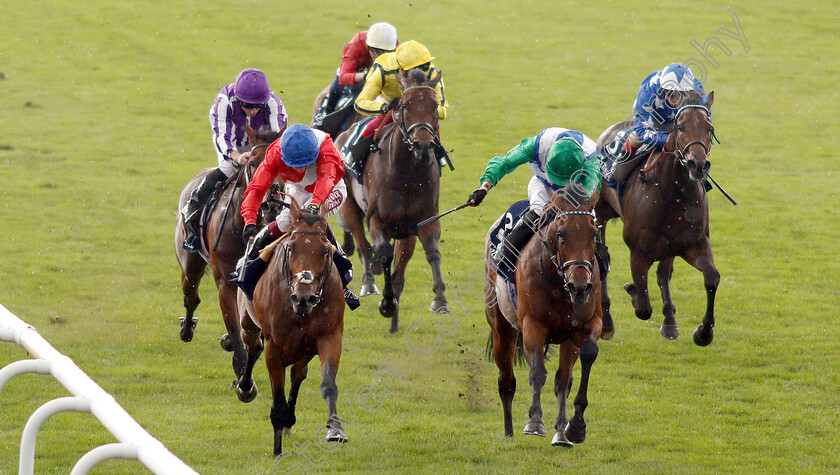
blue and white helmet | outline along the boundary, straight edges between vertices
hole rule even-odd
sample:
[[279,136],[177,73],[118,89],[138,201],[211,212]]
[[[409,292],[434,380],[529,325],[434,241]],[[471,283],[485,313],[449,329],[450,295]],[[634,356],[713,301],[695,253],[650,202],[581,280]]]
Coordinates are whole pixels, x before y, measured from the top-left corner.
[[660,86],[665,90],[682,92],[695,90],[695,79],[690,69],[684,63],[672,63],[663,69],[660,75]]

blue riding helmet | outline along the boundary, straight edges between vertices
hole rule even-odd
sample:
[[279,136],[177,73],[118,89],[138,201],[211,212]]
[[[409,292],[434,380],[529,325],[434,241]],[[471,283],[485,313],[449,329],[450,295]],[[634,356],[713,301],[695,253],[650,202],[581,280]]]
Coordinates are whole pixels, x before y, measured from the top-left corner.
[[691,70],[685,64],[679,63],[673,63],[662,70],[660,77],[660,84],[663,89],[675,91],[690,91],[695,89],[695,80]]
[[281,138],[281,157],[283,162],[290,167],[304,167],[313,163],[317,160],[319,153],[319,146],[314,132],[307,126],[300,124],[294,124],[286,129]]

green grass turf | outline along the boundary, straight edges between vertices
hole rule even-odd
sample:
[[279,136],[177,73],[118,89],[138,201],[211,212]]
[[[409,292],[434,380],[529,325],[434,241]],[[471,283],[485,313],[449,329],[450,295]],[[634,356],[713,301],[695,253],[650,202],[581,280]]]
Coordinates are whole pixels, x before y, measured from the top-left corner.
[[[683,473],[820,473],[840,471],[836,440],[840,437],[840,346],[835,335],[838,276],[838,165],[838,8],[823,3],[755,2],[400,2],[384,6],[375,1],[264,2],[65,2],[6,0],[0,20],[0,302],[29,323],[98,382],[153,435],[202,474],[281,472],[300,462],[310,471],[489,472]],[[224,330],[212,279],[204,279],[196,339],[187,345],[178,339],[178,319],[184,313],[172,240],[176,202],[182,186],[202,168],[215,165],[206,115],[216,93],[244,67],[262,68],[295,122],[308,123],[314,97],[332,78],[343,44],[357,31],[384,19],[398,26],[401,38],[425,42],[443,73],[452,107],[441,134],[458,168],[442,177],[441,210],[460,204],[475,187],[487,160],[549,125],[578,129],[595,139],[606,126],[628,117],[641,78],[671,62],[700,58],[707,70],[706,89],[716,91],[714,122],[721,142],[711,155],[713,176],[741,202],[734,208],[717,191],[710,194],[712,240],[721,280],[717,301],[715,340],[708,348],[695,347],[690,338],[705,309],[701,275],[681,261],[676,264],[672,289],[683,337],[669,342],[658,336],[660,301],[653,287],[654,319],[638,321],[619,285],[629,281],[628,255],[617,223],[609,224],[608,241],[613,256],[612,293],[617,336],[603,343],[591,377],[587,441],[569,451],[550,447],[548,439],[521,436],[530,397],[526,368],[518,368],[513,440],[504,438],[494,365],[482,357],[488,330],[479,293],[471,291],[470,277],[480,273],[483,233],[509,203],[524,197],[528,170],[519,170],[493,189],[483,205],[443,219],[443,269],[457,327],[443,333],[430,322],[431,274],[420,251],[411,263],[401,309],[402,329],[416,321],[415,347],[436,348],[424,357],[411,352],[403,334],[389,337],[372,296],[359,311],[346,313],[344,351],[338,377],[340,416],[356,420],[344,426],[351,441],[330,453],[315,446],[316,431],[326,418],[316,361],[301,390],[296,425],[285,446],[310,443],[311,461],[299,452],[276,462],[271,455],[269,383],[261,360],[254,374],[262,393],[249,406],[239,402],[231,389],[230,357],[217,344]],[[114,439],[90,415],[64,414],[49,419],[38,438],[36,473],[67,473],[82,453]],[[35,407],[67,392],[47,376],[29,375],[14,378],[0,394],[0,473],[15,473],[22,426]],[[364,411],[355,396],[385,363],[397,368],[406,379],[392,377],[378,407]],[[557,412],[551,373],[543,395],[544,420],[550,429]],[[716,36],[732,53],[711,47],[715,68],[690,45]],[[146,473],[136,462],[108,461],[94,473]],[[0,344],[0,365],[27,357],[18,347]],[[749,47],[718,32],[721,27],[733,32],[736,13]]]

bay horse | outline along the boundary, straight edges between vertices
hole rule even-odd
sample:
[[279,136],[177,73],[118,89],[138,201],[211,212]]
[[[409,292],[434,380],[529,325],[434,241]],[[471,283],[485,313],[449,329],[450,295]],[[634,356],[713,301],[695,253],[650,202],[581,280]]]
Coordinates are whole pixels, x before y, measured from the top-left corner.
[[[377,151],[370,152],[363,174],[363,186],[351,177],[345,175],[349,195],[340,209],[353,235],[364,269],[361,296],[379,293],[374,283],[374,255],[382,265],[385,284],[379,308],[380,315],[391,319],[390,333],[396,333],[398,329],[399,299],[404,287],[406,266],[414,251],[417,238],[421,241],[434,278],[433,289],[435,296],[430,306],[431,311],[441,313],[449,311],[441,269],[441,254],[438,247],[441,231],[439,220],[418,229],[417,223],[438,213],[440,170],[435,154],[438,126],[436,86],[442,76],[429,80],[424,72],[411,69],[407,77],[396,75],[404,94],[394,112],[394,122],[385,126],[380,135]],[[339,148],[348,139],[349,133],[340,135],[337,144]],[[372,244],[367,240],[364,223],[369,228]],[[361,208],[366,203],[366,212]],[[392,273],[392,264],[396,258]]]
[[[199,302],[198,287],[209,262],[219,294],[219,303],[227,331],[221,340],[222,347],[233,352],[232,365],[236,375],[241,374],[245,366],[246,354],[240,336],[240,327],[236,299],[237,285],[229,280],[238,259],[244,255],[245,247],[241,238],[244,225],[240,212],[244,191],[257,166],[263,159],[267,146],[279,137],[280,133],[268,131],[255,132],[248,127],[247,131],[251,147],[251,160],[240,172],[229,179],[235,181],[219,196],[216,206],[211,209],[205,225],[203,240],[207,248],[195,254],[183,249],[182,244],[188,233],[182,214],[178,213],[175,235],[175,252],[182,272],[181,281],[186,316],[181,318],[180,339],[186,343],[192,340],[197,321],[194,315]],[[190,199],[191,192],[211,169],[206,169],[189,181],[180,194],[179,209]]]
[[[257,388],[252,378],[253,367],[265,347],[265,358],[272,389],[273,400],[270,417],[274,432],[274,455],[281,455],[283,431],[295,425],[295,405],[300,386],[307,375],[309,361],[317,354],[320,360],[322,377],[320,392],[328,407],[328,414],[326,440],[332,442],[348,441],[336,413],[337,390],[336,379],[342,347],[343,321],[345,306],[342,283],[332,258],[334,249],[327,239],[327,209],[322,206],[319,214],[301,211],[297,202],[292,198],[290,208],[293,230],[273,250],[272,259],[255,288],[251,304],[240,290],[239,302],[243,310],[241,324],[242,338],[247,349],[247,364],[236,386],[237,397],[244,402],[250,402],[256,397]],[[285,372],[290,365],[291,384],[288,401],[285,396]]]
[[[605,187],[596,209],[599,222],[606,224],[608,219],[619,216],[624,223],[623,238],[630,250],[630,261],[633,283],[625,285],[625,289],[631,296],[636,316],[647,321],[652,315],[647,282],[649,269],[654,262],[659,262],[656,273],[662,297],[664,319],[659,333],[668,340],[680,337],[675,317],[676,309],[671,298],[669,283],[672,275],[674,257],[680,257],[703,274],[707,300],[706,312],[702,322],[693,334],[693,341],[700,346],[708,346],[713,338],[715,294],[721,277],[715,266],[710,241],[708,199],[703,183],[707,178],[711,163],[708,159],[714,135],[710,112],[715,98],[712,91],[703,106],[699,93],[692,94],[677,111],[674,126],[663,149],[655,151],[644,170],[639,167],[630,174],[625,182],[623,196],[619,198],[615,190]],[[616,133],[632,125],[632,121],[625,121],[608,128],[597,140],[600,149],[613,138]],[[605,242],[605,225],[600,239]],[[608,296],[605,305],[609,309]]]
[[[542,226],[523,250],[518,261],[515,277],[517,298],[515,305],[505,283],[495,272],[489,231],[485,240],[485,314],[492,332],[492,355],[499,370],[498,389],[503,408],[505,436],[512,437],[513,433],[511,408],[516,388],[513,366],[520,332],[526,360],[530,366],[529,381],[532,391],[532,403],[529,410],[530,419],[522,432],[527,435],[545,436],[540,397],[546,378],[545,355],[549,344],[560,344],[559,366],[556,374],[554,387],[559,409],[551,445],[569,447],[584,441],[586,434],[584,412],[588,404],[587,394],[590,371],[599,351],[597,342],[602,332],[602,312],[600,296],[600,271],[595,259],[596,238],[599,232],[593,209],[599,193],[588,196],[571,186],[567,186],[562,194],[555,194],[549,207],[541,218]],[[569,422],[566,406],[572,383],[572,370],[579,357],[582,363],[581,380],[574,402],[575,414]],[[503,216],[490,229],[496,229]]]

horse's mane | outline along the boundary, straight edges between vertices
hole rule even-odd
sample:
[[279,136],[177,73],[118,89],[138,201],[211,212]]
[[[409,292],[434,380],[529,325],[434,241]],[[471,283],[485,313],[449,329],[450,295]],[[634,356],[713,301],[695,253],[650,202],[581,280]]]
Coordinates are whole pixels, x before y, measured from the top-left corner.
[[422,70],[415,68],[409,70],[407,77],[409,80],[412,86],[418,86],[424,84],[428,79],[426,75]]
[[256,139],[265,143],[272,143],[280,136],[280,132],[274,131],[266,127],[261,127],[255,131],[255,137]]
[[562,200],[571,205],[574,209],[588,202],[592,194],[592,192],[580,184],[571,183],[565,187],[562,196]]
[[702,101],[704,96],[701,92],[694,90],[685,93],[684,97],[683,95],[681,106],[692,105],[702,105]]

